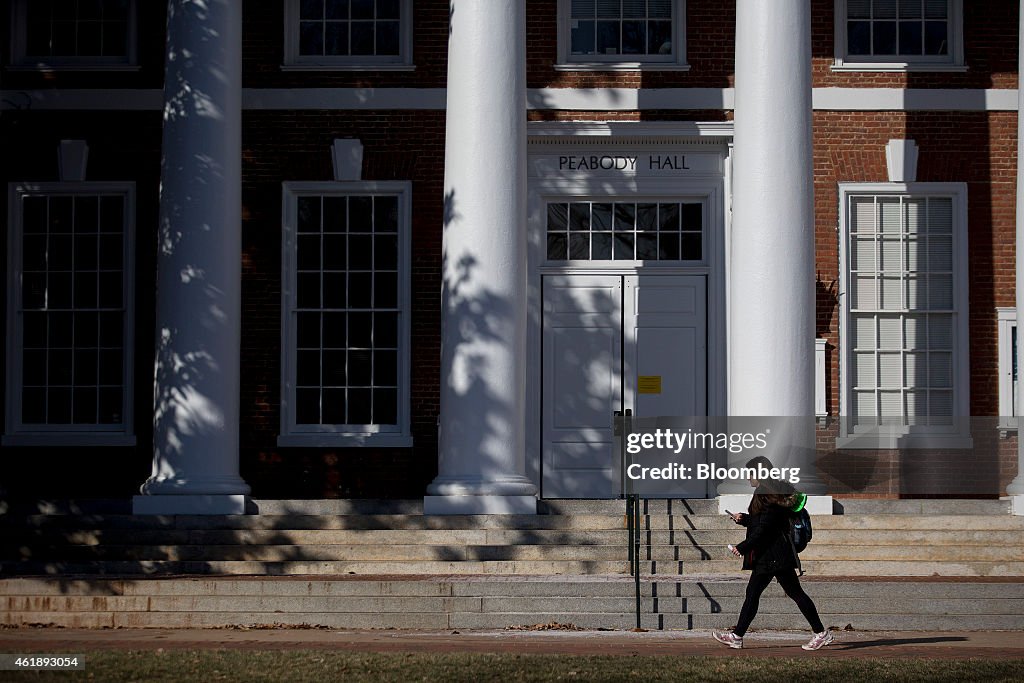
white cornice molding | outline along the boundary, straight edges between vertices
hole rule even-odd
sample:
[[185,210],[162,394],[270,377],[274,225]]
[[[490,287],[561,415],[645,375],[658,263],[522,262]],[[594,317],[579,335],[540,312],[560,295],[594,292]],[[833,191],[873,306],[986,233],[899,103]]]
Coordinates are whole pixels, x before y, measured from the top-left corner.
[[[812,91],[812,105],[815,111],[1017,111],[1017,89],[913,89],[891,88],[817,88]],[[609,88],[581,89],[540,88],[527,91],[527,107],[534,110],[595,111],[704,110],[733,110],[735,92],[730,88],[675,88],[653,89]],[[249,110],[445,110],[446,90],[441,88],[248,88],[243,90],[243,108]],[[0,89],[0,111],[31,110],[157,111],[163,108],[163,92],[159,89],[50,89],[28,90]]]

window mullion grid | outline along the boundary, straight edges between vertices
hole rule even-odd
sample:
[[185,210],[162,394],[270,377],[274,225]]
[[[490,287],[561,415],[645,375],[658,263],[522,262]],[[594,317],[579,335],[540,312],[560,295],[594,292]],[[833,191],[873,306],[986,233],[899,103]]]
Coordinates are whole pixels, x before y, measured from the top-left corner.
[[[344,387],[338,387],[343,390],[345,403],[344,424],[349,424],[353,422],[349,418],[351,411],[351,389],[350,385],[351,369],[349,365],[349,360],[352,356],[351,351],[354,347],[352,340],[352,313],[355,309],[351,304],[352,291],[351,280],[353,252],[352,241],[351,197],[347,197],[345,202],[346,248],[345,274],[346,296],[344,303],[344,309],[346,321],[346,335],[344,353],[344,376],[345,382]],[[349,26],[351,32],[351,7]]]
[[[52,314],[50,306],[50,270],[51,220],[51,209],[52,197],[48,196],[45,228],[46,242],[46,266],[44,292],[44,308],[46,312],[47,326],[46,336],[43,345],[45,360],[44,403],[43,407],[44,425],[50,425],[49,403],[51,370],[50,365],[50,328],[52,324]],[[24,381],[22,390],[24,396]]]
[[[931,198],[925,197],[922,224],[918,226],[918,278],[924,278],[924,288],[919,285],[918,289],[924,294],[924,304],[921,313],[925,329],[924,358],[924,371],[925,422],[930,426],[932,422],[931,400],[932,396],[931,385],[931,361],[932,347],[929,329],[931,318],[932,304],[930,295],[931,281],[931,272],[928,252],[930,229],[929,211]],[[922,18],[925,10],[922,5]]]
[[320,334],[317,345],[319,371],[318,404],[318,422],[323,425],[324,405],[324,359],[323,324],[326,296],[325,286],[326,276],[324,258],[324,241],[325,227],[324,223],[325,217],[324,197],[320,195],[319,200],[320,229],[318,237],[319,247],[319,274],[320,292],[318,317]]
[[[70,416],[70,423],[74,424],[75,382],[75,351],[77,344],[74,320],[74,313],[76,309],[75,294],[75,280],[78,273],[78,266],[76,250],[76,242],[78,218],[78,204],[77,197],[71,197],[71,204],[72,208],[71,215],[70,234],[71,256],[71,276],[72,288],[70,306],[70,313],[72,321],[72,330],[70,344],[71,372],[69,392],[71,397]],[[95,303],[98,311],[99,298],[98,285],[98,277],[96,277],[92,284],[96,298]],[[76,20],[76,50],[77,46],[78,23]]]
[[876,195],[873,202],[874,231],[873,235],[874,259],[873,273],[874,281],[874,309],[872,313],[874,334],[872,341],[872,356],[874,367],[874,385],[872,389],[874,401],[875,419],[875,425],[881,425],[883,420],[882,412],[881,343],[881,319],[883,283],[882,272],[883,245],[882,234],[883,227],[882,216],[882,207]]
[[[375,196],[371,202],[370,239],[371,251],[369,263],[371,275],[369,279],[371,288],[370,311],[371,322],[377,309],[376,276],[377,272],[375,256],[377,237],[377,220],[376,213],[378,201]],[[371,370],[370,381],[370,424],[376,424],[377,411],[375,397],[376,379],[377,371],[375,353],[377,347],[376,338],[376,329],[371,326],[371,333],[369,353]]]

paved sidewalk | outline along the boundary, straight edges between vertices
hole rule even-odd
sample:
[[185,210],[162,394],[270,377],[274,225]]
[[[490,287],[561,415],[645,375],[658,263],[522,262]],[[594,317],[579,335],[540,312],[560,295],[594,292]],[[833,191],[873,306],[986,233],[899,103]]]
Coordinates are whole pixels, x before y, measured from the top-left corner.
[[636,633],[624,631],[453,631],[276,629],[128,629],[96,630],[26,627],[0,630],[0,653],[44,652],[55,655],[102,649],[217,649],[282,650],[325,649],[356,652],[455,652],[598,655],[787,656],[898,658],[946,658],[1024,659],[1024,641],[1021,632],[837,632],[837,642],[813,654],[799,649],[810,634],[791,632],[748,632],[743,650],[731,650],[711,640],[709,632],[671,631]]

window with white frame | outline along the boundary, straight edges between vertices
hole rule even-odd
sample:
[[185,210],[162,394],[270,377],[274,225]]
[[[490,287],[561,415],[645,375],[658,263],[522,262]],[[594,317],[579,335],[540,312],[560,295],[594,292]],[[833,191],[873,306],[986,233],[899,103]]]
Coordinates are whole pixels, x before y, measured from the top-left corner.
[[547,258],[551,261],[586,260],[703,261],[704,206],[701,201],[653,201],[613,202],[573,201],[569,202],[552,202],[547,205]]
[[1017,416],[1018,365],[1017,360],[1017,316],[1015,307],[997,308],[998,320],[998,337],[999,403],[1000,426],[1005,429],[1017,429],[1016,420],[1011,419]]
[[16,0],[11,4],[12,18],[11,27],[12,65],[25,67],[88,68],[120,67],[136,65],[135,26],[135,0]]
[[133,279],[134,183],[56,183],[10,186],[9,265],[6,444],[35,443],[60,443],[61,438],[82,444],[123,443],[132,436],[132,401]]
[[286,183],[284,189],[283,320],[282,445],[411,445],[409,410],[409,183],[378,183]]
[[835,28],[836,57],[835,68],[914,70],[930,69],[947,70],[963,67],[962,31],[962,0],[837,0]]
[[409,0],[285,0],[285,68],[340,68],[362,69],[412,68],[412,19],[413,3]]
[[[966,191],[962,185],[921,183],[902,186],[842,185],[844,290],[842,301],[843,397],[847,436],[884,433],[891,434],[964,436],[960,418],[968,416],[968,398],[966,324]],[[915,445],[911,438],[900,445]]]
[[603,69],[652,67],[659,68],[687,68],[685,52],[685,0],[559,0],[558,69]]

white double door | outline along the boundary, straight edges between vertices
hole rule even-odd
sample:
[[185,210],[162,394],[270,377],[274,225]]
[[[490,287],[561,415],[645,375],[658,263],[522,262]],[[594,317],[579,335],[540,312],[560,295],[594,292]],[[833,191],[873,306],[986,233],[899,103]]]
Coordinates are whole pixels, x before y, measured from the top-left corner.
[[[630,410],[639,417],[707,415],[707,308],[705,275],[607,275],[551,275],[543,277],[542,380],[542,496],[546,498],[611,498],[619,495],[621,477],[619,456],[613,429],[613,411]],[[681,497],[706,497],[707,482],[696,481],[673,484],[673,493]]]

